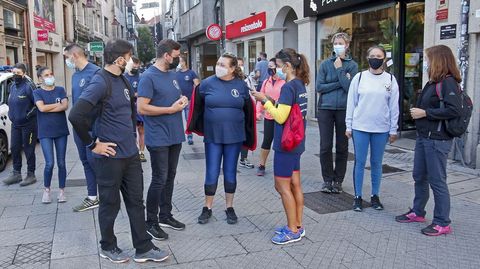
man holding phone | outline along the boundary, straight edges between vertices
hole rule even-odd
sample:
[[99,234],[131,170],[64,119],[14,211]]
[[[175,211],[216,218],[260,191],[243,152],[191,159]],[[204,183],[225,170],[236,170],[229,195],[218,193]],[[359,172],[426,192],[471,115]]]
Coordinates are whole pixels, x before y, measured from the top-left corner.
[[156,62],[143,73],[138,88],[137,108],[139,113],[144,115],[145,143],[150,154],[152,171],[152,180],[148,191],[146,203],[147,217],[147,231],[155,240],[165,240],[169,236],[160,227],[183,230],[186,226],[172,217],[172,199],[175,176],[182,144],[185,140],[184,129],[182,119],[182,111],[188,104],[188,99],[183,95],[175,74],[173,70],[179,65],[180,44],[170,39],[164,39],[158,45],[156,51],[157,57]]

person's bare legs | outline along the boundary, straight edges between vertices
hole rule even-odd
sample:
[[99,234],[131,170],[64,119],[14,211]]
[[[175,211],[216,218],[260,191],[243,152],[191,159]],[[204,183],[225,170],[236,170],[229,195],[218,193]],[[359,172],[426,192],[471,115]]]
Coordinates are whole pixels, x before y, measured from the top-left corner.
[[209,208],[210,210],[213,206],[214,196],[205,196],[205,207]]
[[297,209],[296,202],[291,189],[291,184],[292,178],[285,178],[275,177],[275,188],[280,195],[282,200],[287,219],[287,224],[289,228],[292,232],[296,233],[298,232],[297,223]]
[[233,207],[233,205],[234,193],[227,193],[225,194],[226,198],[226,208]]
[[139,150],[140,152],[144,152],[145,147],[144,138],[144,126],[142,125],[138,125],[137,128],[138,134],[138,138]]
[[291,185],[292,189],[292,191],[296,204],[296,214],[297,226],[302,228],[303,224],[303,217],[304,201],[304,197],[301,182],[300,171],[294,171],[292,177]]
[[260,154],[260,165],[264,167],[265,167],[266,162],[269,154],[270,150],[261,149]]

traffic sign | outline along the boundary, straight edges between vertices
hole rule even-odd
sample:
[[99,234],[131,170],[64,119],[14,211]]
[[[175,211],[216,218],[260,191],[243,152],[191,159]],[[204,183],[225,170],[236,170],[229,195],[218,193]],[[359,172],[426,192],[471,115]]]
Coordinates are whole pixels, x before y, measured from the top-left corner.
[[222,35],[222,29],[220,25],[216,24],[212,24],[208,26],[206,30],[206,35],[209,40],[216,41],[221,39]]

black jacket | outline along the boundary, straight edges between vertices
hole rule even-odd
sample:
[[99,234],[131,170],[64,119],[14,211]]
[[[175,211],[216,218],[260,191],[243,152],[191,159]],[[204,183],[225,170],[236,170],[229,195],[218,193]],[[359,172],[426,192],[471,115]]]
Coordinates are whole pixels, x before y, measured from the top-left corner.
[[[436,140],[448,140],[453,138],[445,131],[445,125],[444,120],[451,119],[460,116],[461,101],[457,92],[460,90],[457,82],[452,76],[448,76],[441,81],[441,89],[445,105],[445,108],[440,108],[440,100],[437,94],[436,89],[437,82],[428,82],[418,96],[416,108],[425,109],[427,117],[416,120],[417,135],[419,136]],[[439,122],[440,123],[440,129],[439,130]]]

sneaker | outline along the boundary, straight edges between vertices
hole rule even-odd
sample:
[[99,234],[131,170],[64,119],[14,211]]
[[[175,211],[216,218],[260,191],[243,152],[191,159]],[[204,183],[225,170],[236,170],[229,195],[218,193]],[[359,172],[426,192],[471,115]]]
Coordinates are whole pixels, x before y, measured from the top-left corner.
[[6,185],[9,185],[18,183],[22,181],[21,173],[18,171],[12,171],[12,172],[9,176],[9,177],[4,180],[3,179],[3,183]]
[[422,233],[429,236],[438,236],[444,234],[450,234],[452,231],[450,224],[444,227],[432,223],[432,224],[421,230]]
[[35,183],[37,180],[34,173],[30,172],[28,172],[27,176],[25,178],[21,183],[20,181],[20,186],[27,186]]
[[129,261],[129,256],[123,252],[120,248],[116,247],[112,250],[109,250],[109,251],[101,249],[100,254],[99,254],[101,258],[107,259],[113,263],[124,263]]
[[282,233],[274,235],[275,236],[271,239],[272,243],[280,245],[283,245],[299,241],[302,239],[300,230],[295,233],[291,231],[287,226],[283,231]]
[[371,198],[371,205],[373,209],[378,210],[383,210],[384,208],[384,207],[381,202],[380,203],[379,196],[377,195],[372,195]]
[[83,200],[82,204],[75,207],[73,209],[74,212],[81,212],[92,209],[97,208],[98,208],[99,204],[99,202],[98,198],[94,200],[92,200],[87,197]]
[[321,192],[326,193],[332,193],[332,182],[324,182],[322,188],[321,187]]
[[238,219],[238,217],[236,215],[233,207],[230,207],[225,210],[225,211],[227,218],[227,223],[229,224],[233,224],[237,223]]
[[406,213],[395,217],[395,219],[396,221],[402,223],[421,222],[425,222],[426,220],[424,216],[419,216],[411,209]]
[[249,159],[243,159],[245,160],[240,160],[239,165],[240,163],[240,167],[251,169],[255,168],[254,167],[254,165],[247,160]]
[[363,210],[363,201],[361,196],[355,196],[354,200],[353,209],[354,211],[358,212],[362,212]]
[[[275,229],[275,234],[280,234],[284,232],[288,227],[286,224],[285,226],[279,227]],[[299,231],[301,235],[301,237],[305,237],[306,234],[305,229],[303,226],[300,229],[299,227]]]
[[139,153],[140,161],[143,162],[147,162],[147,160],[144,153],[142,152]]
[[188,145],[193,145],[194,144],[193,140],[189,139],[188,141]]
[[151,250],[145,253],[139,254],[135,254],[134,259],[135,262],[139,263],[143,263],[148,261],[159,262],[165,261],[165,260],[169,258],[169,253],[158,248],[154,246]]
[[158,224],[152,224],[147,230],[147,232],[153,239],[161,241],[164,240],[168,239],[168,234],[163,231]]
[[207,208],[208,207],[203,207],[201,215],[198,218],[198,223],[201,224],[206,224],[208,222],[212,215],[212,210]]
[[184,230],[186,226],[185,224],[180,222],[172,217],[170,217],[170,218],[162,220],[160,220],[159,225],[160,227],[169,228],[176,230]]
[[65,203],[67,201],[66,198],[64,190],[60,190],[60,191],[57,198],[57,202],[60,203]]
[[342,183],[340,182],[333,182],[331,189],[331,193],[335,194],[339,194],[343,192]]
[[43,193],[42,199],[42,203],[47,204],[51,203],[51,195],[50,190],[45,189]]
[[265,166],[261,165],[259,165],[257,171],[257,176],[265,176]]

